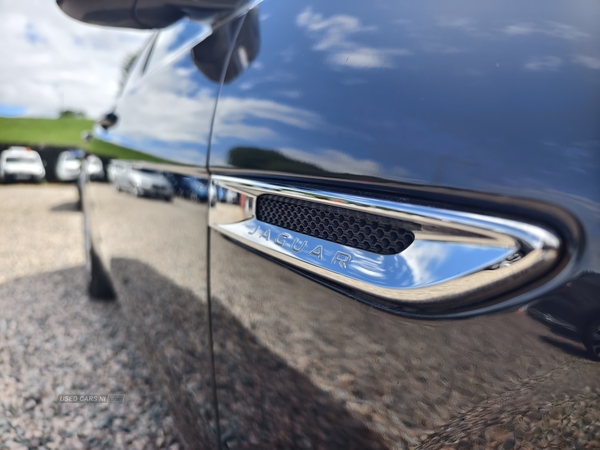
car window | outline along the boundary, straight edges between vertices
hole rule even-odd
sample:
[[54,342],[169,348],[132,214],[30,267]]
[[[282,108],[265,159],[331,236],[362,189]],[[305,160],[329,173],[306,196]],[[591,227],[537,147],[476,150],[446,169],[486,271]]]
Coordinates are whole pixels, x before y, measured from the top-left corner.
[[135,168],[134,170],[138,172],[149,174],[159,174],[159,172],[151,169],[139,168]]
[[6,162],[11,162],[15,163],[20,162],[29,163],[36,162],[36,159],[32,157],[8,157],[6,160]]

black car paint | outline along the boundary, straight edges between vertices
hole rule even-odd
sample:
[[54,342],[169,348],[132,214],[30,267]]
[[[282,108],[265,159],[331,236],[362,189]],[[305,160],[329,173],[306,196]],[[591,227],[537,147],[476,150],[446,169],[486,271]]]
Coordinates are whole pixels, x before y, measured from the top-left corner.
[[600,318],[600,304],[598,300],[598,295],[600,291],[600,277],[595,273],[586,273],[569,282],[561,288],[533,302],[527,310],[532,317],[543,323],[554,331],[580,341],[584,340],[584,335],[588,330],[589,326]]
[[[179,426],[191,447],[212,448],[221,444],[235,448],[391,448],[436,446],[483,433],[485,425],[457,426],[469,411],[517,391],[534,379],[544,379],[528,391],[514,410],[501,408],[489,421],[541,405],[541,392],[582,392],[586,386],[598,390],[600,376],[572,376],[566,368],[572,363],[563,347],[551,344],[544,328],[515,309],[551,296],[557,309],[571,314],[574,303],[562,288],[587,273],[600,273],[600,54],[599,5],[594,2],[504,2],[495,4],[466,1],[415,3],[340,1],[317,5],[267,1],[258,6],[258,20],[242,36],[259,33],[260,48],[246,68],[230,45],[236,65],[233,75],[225,71],[222,52],[207,75],[196,57],[207,42],[193,43],[209,32],[203,25],[185,19],[173,26],[167,51],[142,75],[143,55],[115,110],[120,121],[108,131],[96,130],[97,138],[139,151],[139,163],[177,175],[207,179],[212,174],[268,179],[286,185],[303,184],[537,221],[556,229],[566,245],[562,261],[550,275],[509,296],[471,309],[467,320],[450,320],[450,310],[429,318],[392,315],[353,300],[353,293],[256,254],[207,228],[208,203],[176,202],[171,205],[119,195],[101,182],[87,182],[84,197],[95,249],[110,272],[118,296],[142,337],[142,345],[172,405]],[[239,33],[243,18],[230,22],[228,35]],[[227,83],[214,82],[215,69]],[[146,155],[162,158],[164,162],[148,162]]]

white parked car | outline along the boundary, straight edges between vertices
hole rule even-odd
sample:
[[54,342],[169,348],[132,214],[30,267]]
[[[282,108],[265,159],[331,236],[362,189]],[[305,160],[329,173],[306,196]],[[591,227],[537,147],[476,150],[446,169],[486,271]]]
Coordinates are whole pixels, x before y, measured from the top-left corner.
[[94,155],[90,155],[86,158],[87,162],[86,167],[87,173],[91,180],[100,180],[104,179],[105,175],[103,164],[99,157]]
[[27,147],[20,147],[14,146],[3,151],[0,155],[0,180],[4,182],[9,181],[28,180],[36,182],[42,181],[46,176],[44,165],[38,152],[32,150]]
[[61,181],[73,181],[77,179],[81,170],[82,161],[85,155],[83,151],[75,149],[69,150],[60,153],[57,160],[55,169],[56,177]]

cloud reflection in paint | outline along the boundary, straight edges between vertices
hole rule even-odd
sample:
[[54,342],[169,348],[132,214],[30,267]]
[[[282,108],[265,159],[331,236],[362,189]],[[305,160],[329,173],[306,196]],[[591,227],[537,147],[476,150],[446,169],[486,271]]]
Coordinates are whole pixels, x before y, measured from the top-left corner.
[[403,48],[378,48],[361,44],[350,39],[358,33],[377,31],[377,27],[363,25],[359,18],[348,15],[336,15],[326,18],[321,14],[313,12],[312,8],[308,7],[297,16],[296,23],[299,27],[306,29],[310,35],[317,41],[313,48],[315,50],[328,52],[330,64],[355,68],[389,68],[394,67],[394,56],[408,56],[412,54],[410,50]]

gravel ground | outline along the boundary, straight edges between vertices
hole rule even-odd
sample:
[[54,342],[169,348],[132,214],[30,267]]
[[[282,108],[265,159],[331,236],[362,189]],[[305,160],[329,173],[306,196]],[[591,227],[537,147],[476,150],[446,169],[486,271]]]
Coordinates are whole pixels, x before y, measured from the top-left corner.
[[[164,400],[149,375],[149,371],[130,336],[118,302],[106,303],[90,301],[85,292],[83,262],[82,217],[75,209],[77,190],[72,186],[48,185],[36,186],[13,185],[0,187],[0,202],[2,213],[0,224],[0,321],[0,448],[20,449],[33,448],[77,449],[90,448],[182,448]],[[117,394],[125,394],[124,403],[66,404],[56,402],[59,394]]]
[[[600,364],[585,359],[581,345],[558,337],[524,315],[506,314],[436,327],[382,317],[323,288],[314,289],[312,282],[292,275],[286,269],[244,251],[233,261],[227,258],[230,242],[216,237],[214,308],[217,374],[223,434],[234,444],[239,433],[247,436],[236,448],[315,448],[314,442],[330,443],[320,448],[593,449],[600,448]],[[210,409],[205,395],[207,380],[194,378],[206,373],[202,350],[206,348],[204,289],[203,281],[193,275],[204,271],[204,261],[185,249],[190,246],[200,249],[204,237],[189,218],[203,216],[204,206],[181,201],[166,204],[113,193],[109,186],[100,186],[95,202],[108,202],[104,208],[124,226],[97,227],[104,243],[112,249],[113,269],[120,273],[120,289],[129,293],[128,302],[105,303],[90,301],[85,292],[81,213],[75,212],[76,190],[71,186],[50,185],[36,186],[0,186],[0,375],[0,448],[183,448],[183,444],[155,380],[169,383],[171,396],[184,379],[190,410]],[[55,401],[60,394],[110,394],[125,393],[125,403],[60,404]],[[130,331],[136,323],[146,334],[142,350],[160,360],[153,367],[146,364]],[[125,322],[122,311],[127,308],[136,313],[132,322]],[[289,293],[309,291],[313,294],[298,301]],[[210,415],[189,429],[212,423]],[[136,234],[127,223],[147,228]],[[264,273],[270,274],[265,287]]]
[[0,269],[0,283],[17,278],[64,268],[84,265],[85,260],[83,238],[83,222],[82,215],[76,212],[77,191],[74,186],[56,185],[0,185]]

